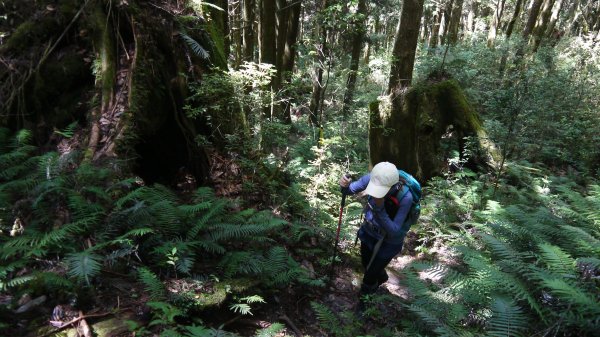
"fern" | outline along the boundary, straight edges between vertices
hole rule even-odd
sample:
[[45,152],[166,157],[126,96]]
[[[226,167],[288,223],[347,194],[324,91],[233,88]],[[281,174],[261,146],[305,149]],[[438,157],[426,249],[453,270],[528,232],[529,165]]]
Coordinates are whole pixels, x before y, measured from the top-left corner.
[[185,326],[186,332],[185,336],[190,337],[238,337],[239,335],[219,329],[211,328],[207,328],[200,326]]
[[40,283],[44,284],[47,289],[60,289],[65,290],[74,288],[74,283],[68,279],[61,275],[57,274],[53,272],[39,272],[34,274],[35,280]]
[[243,315],[253,315],[251,312],[251,308],[248,304],[244,303],[236,303],[238,304],[233,304],[230,306],[230,310],[231,310],[235,313],[239,313]]
[[85,280],[88,285],[90,285],[90,278],[94,277],[100,272],[101,266],[102,257],[88,250],[77,253],[73,253],[68,255],[65,259],[68,269],[68,274],[80,280]]
[[165,290],[163,285],[158,278],[153,272],[146,268],[138,268],[138,277],[145,287],[146,292],[148,293],[151,299],[156,301],[165,299]]
[[66,138],[71,138],[74,134],[75,130],[78,125],[78,122],[76,121],[70,124],[63,130],[54,130],[54,134],[55,133]]
[[522,332],[526,331],[528,324],[528,320],[521,308],[517,306],[514,302],[504,298],[495,298],[493,301],[491,306],[492,314],[491,318],[487,321],[488,329],[488,336],[498,337],[515,336],[515,337],[522,336]]
[[279,323],[274,323],[269,326],[269,327],[261,329],[256,331],[254,337],[273,337],[280,336],[285,327],[283,324]]
[[552,245],[546,244],[541,244],[537,246],[540,250],[540,257],[546,264],[549,270],[550,270],[566,277],[573,276],[575,273],[575,260],[568,254],[563,251],[558,247]]
[[309,303],[316,315],[319,322],[322,327],[326,327],[327,331],[333,332],[334,331],[339,330],[340,321],[336,315],[326,306],[317,302],[313,301]]
[[567,249],[574,254],[583,254],[596,255],[596,256],[600,255],[600,240],[595,237],[584,229],[567,225],[560,226],[565,233],[565,239],[572,244],[567,245]]
[[600,314],[600,304],[596,301],[594,296],[588,293],[573,283],[563,279],[555,278],[550,278],[545,275],[541,277],[541,284],[553,294],[557,296],[566,302],[571,303],[579,308],[582,312],[586,312],[594,314]]
[[210,57],[209,53],[205,50],[203,46],[201,45],[195,40],[188,35],[184,33],[180,33],[180,35],[183,39],[194,52],[196,54],[205,60],[208,60]]

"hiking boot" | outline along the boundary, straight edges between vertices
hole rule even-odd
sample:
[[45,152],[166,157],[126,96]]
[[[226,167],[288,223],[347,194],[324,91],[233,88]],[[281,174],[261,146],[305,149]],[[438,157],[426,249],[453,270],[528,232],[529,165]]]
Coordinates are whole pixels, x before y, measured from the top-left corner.
[[378,287],[384,283],[388,281],[389,277],[385,269],[381,275],[380,274],[377,280],[377,285]]

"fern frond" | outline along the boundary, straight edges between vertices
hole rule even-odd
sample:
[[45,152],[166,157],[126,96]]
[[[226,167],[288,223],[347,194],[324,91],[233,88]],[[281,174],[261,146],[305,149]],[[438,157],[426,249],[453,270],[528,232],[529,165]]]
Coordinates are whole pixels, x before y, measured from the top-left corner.
[[226,253],[226,249],[222,246],[215,242],[208,240],[199,240],[195,241],[191,241],[187,243],[192,247],[200,248],[209,253],[216,254],[222,254]]
[[201,212],[205,211],[211,207],[211,203],[209,202],[200,202],[202,203],[198,203],[191,205],[182,205],[178,206],[178,208],[183,214],[190,215],[195,215]]
[[26,129],[22,129],[17,132],[14,139],[14,145],[17,146],[23,146],[31,143],[32,139],[33,139],[32,132]]
[[545,278],[541,280],[541,284],[549,290],[549,292],[557,296],[566,302],[571,303],[578,307],[582,311],[600,314],[600,304],[595,300],[595,296],[591,294],[579,287],[565,280],[557,278]]
[[68,274],[80,280],[85,280],[88,285],[90,284],[90,278],[96,275],[100,272],[101,266],[102,257],[88,250],[77,253],[73,253],[66,256],[65,261],[68,267]]
[[254,337],[275,337],[280,335],[282,331],[285,327],[283,324],[279,323],[274,323],[270,326],[256,331]]
[[433,329],[446,328],[446,326],[442,319],[439,317],[435,311],[426,309],[421,306],[415,304],[411,304],[407,306],[408,310],[415,314],[427,325]]
[[254,275],[258,275],[264,271],[264,257],[256,252],[246,251],[242,251],[240,252],[233,252],[226,255],[220,262],[220,266],[224,267],[224,277],[229,278],[236,274]]
[[558,274],[566,276],[575,275],[575,260],[568,254],[558,247],[548,244],[539,244],[538,247],[540,251],[540,257],[545,264],[547,265],[548,269]]
[[60,288],[64,290],[68,289],[72,289],[74,286],[73,282],[61,275],[51,272],[39,272],[34,275],[36,280],[44,284],[47,288],[51,289],[56,288]]
[[339,326],[340,321],[336,315],[326,306],[317,302],[313,301],[309,303],[315,313],[320,324],[322,326],[328,327],[328,330],[335,330],[334,326],[335,327]]
[[572,253],[573,254],[581,254],[600,255],[600,240],[599,240],[583,228],[575,227],[567,225],[560,226],[566,233],[565,240],[572,244],[567,246]]
[[495,298],[492,303],[491,309],[492,311],[492,316],[488,321],[488,336],[498,337],[515,336],[515,337],[522,336],[522,332],[526,331],[529,323],[527,318],[520,307],[516,305],[513,301],[503,298]]
[[144,284],[145,288],[149,295],[152,300],[161,300],[165,298],[165,290],[163,285],[156,275],[153,272],[146,268],[138,268],[138,277],[143,284]]
[[0,289],[6,289],[22,285],[31,281],[35,279],[36,278],[32,275],[28,275],[24,276],[16,277],[6,282],[4,282],[0,280]]
[[230,306],[230,310],[231,310],[235,313],[239,313],[243,315],[253,315],[251,312],[251,308],[248,304],[244,303],[236,303],[238,304],[233,304]]
[[205,50],[203,46],[199,44],[199,43],[188,35],[184,33],[180,33],[180,35],[183,39],[194,52],[196,54],[205,60],[208,60],[210,56],[208,52]]
[[512,249],[510,245],[502,241],[491,235],[483,233],[479,235],[486,244],[494,253],[497,256],[501,259],[508,260],[520,260],[520,257],[518,253]]
[[207,201],[209,201],[215,199],[214,190],[208,187],[200,187],[195,191],[194,198],[194,202],[197,203],[201,203]]

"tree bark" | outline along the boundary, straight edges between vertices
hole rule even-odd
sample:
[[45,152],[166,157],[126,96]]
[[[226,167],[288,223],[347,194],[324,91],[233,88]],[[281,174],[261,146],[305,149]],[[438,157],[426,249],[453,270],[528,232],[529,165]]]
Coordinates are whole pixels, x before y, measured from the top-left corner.
[[238,69],[241,64],[243,57],[243,45],[242,34],[243,24],[242,11],[241,7],[242,5],[242,0],[239,0],[230,4],[231,10],[233,14],[231,18],[232,26],[231,34],[232,38],[232,45],[234,46],[233,61],[233,68]]
[[347,119],[354,95],[361,51],[366,29],[365,24],[367,13],[367,7],[366,0],[359,0],[355,19],[353,23],[352,34],[352,44],[350,68],[346,84],[346,89],[343,102],[342,114],[344,122]]
[[276,37],[276,68],[277,72],[273,87],[275,91],[279,89],[282,77],[283,65],[283,57],[287,36],[288,24],[289,8],[286,0],[276,0]]
[[505,4],[505,0],[497,0],[495,11],[494,10],[492,21],[488,35],[487,40],[487,46],[490,48],[494,48],[496,36],[497,36],[497,30],[499,26],[502,16]]
[[263,63],[272,65],[275,72],[272,76],[268,85],[263,89],[270,92],[270,103],[265,105],[263,113],[264,117],[269,118],[273,116],[273,97],[277,89],[273,86],[277,85],[277,57],[276,6],[276,0],[261,0],[261,14],[259,23],[260,27],[259,33],[260,35],[260,63]]
[[534,28],[542,5],[544,1],[545,0],[533,0],[533,1],[529,14],[527,22],[522,34],[524,39],[528,39]]
[[531,43],[533,47],[534,53],[538,49],[545,34],[549,21],[552,14],[552,9],[555,3],[555,0],[545,0],[543,4],[542,8],[535,25],[532,34],[532,39]]
[[261,0],[261,13],[259,25],[260,25],[260,62],[275,65],[277,64],[276,59],[277,52],[276,48],[276,44],[272,43],[276,41],[276,4],[275,0]]
[[390,78],[387,93],[393,95],[398,91],[409,86],[411,82],[418,39],[419,29],[424,2],[424,0],[406,0],[403,5],[401,16],[392,54],[393,59],[391,65]]
[[516,4],[515,5],[515,9],[511,18],[507,26],[506,33],[507,40],[508,39],[509,39],[513,33],[516,22],[520,16],[523,5],[523,0],[517,0]]
[[[322,17],[316,24],[316,34],[318,41],[316,47],[316,54],[314,58],[314,71],[312,77],[312,91],[310,105],[309,104],[310,121],[313,126],[321,127],[320,112],[322,110],[321,103],[322,93],[324,85],[323,84],[323,77],[326,55],[328,54],[327,49],[327,38],[328,32],[322,21]],[[321,5],[321,12],[324,12],[329,5],[328,0],[322,0]]]
[[[287,27],[288,25],[286,40],[282,57],[282,83],[289,83],[293,74],[296,52],[296,42],[298,37],[299,29],[301,6],[301,1],[296,1],[290,5],[290,12],[288,16]],[[285,123],[291,123],[291,105],[289,101],[283,101],[281,109],[282,113],[281,120]]]
[[441,33],[441,44],[446,45],[448,42],[448,35],[450,24],[452,14],[452,10],[455,0],[450,0],[450,1],[446,3],[442,20],[442,26],[440,27]]
[[465,30],[470,33],[473,33],[475,29],[475,22],[477,10],[479,5],[477,0],[471,0],[470,3],[469,10],[467,18],[466,28]]
[[243,0],[243,25],[242,32],[244,60],[247,62],[253,62],[254,60],[255,37],[254,36],[254,12],[255,0]]
[[221,11],[215,8],[209,7],[209,12],[214,24],[214,28],[218,30],[218,34],[223,41],[222,45],[223,47],[222,51],[222,56],[226,62],[230,54],[230,49],[231,43],[229,31],[229,19],[228,4],[228,0],[215,0],[214,4],[224,10]]
[[[403,109],[403,96],[411,82],[420,25],[424,2],[423,0],[406,0],[403,5],[392,56],[392,60],[387,99],[381,103],[375,102],[370,105],[369,141],[370,159],[372,164],[385,160],[391,161],[410,172],[415,166],[405,159],[414,159],[416,146],[414,129],[416,125],[416,115],[407,109]],[[400,152],[405,150],[411,153],[405,157],[400,157]]]
[[564,4],[564,0],[558,0],[558,4],[554,6],[546,31],[545,35],[548,37],[555,37],[557,41],[559,39],[562,34],[559,34],[561,33],[555,31],[556,27],[556,24],[558,20]]
[[441,12],[439,8],[439,6],[433,14],[433,24],[429,41],[429,53],[431,54],[435,48],[437,48],[439,41],[439,34],[441,22]]
[[455,0],[452,10],[452,13],[449,28],[448,36],[448,40],[449,44],[454,45],[458,42],[459,29],[462,16],[463,0]]
[[[133,172],[149,184],[156,182],[170,184],[178,171],[183,167],[195,176],[198,183],[207,184],[210,159],[205,149],[197,142],[199,136],[209,141],[215,149],[225,144],[227,133],[244,136],[247,126],[238,106],[230,103],[233,97],[233,87],[225,72],[215,74],[215,65],[219,71],[228,69],[222,55],[223,38],[215,21],[201,20],[199,13],[189,13],[194,20],[176,21],[176,9],[163,7],[146,1],[132,0],[119,6],[102,1],[62,0],[55,10],[36,13],[23,23],[27,29],[27,35],[10,35],[10,43],[0,46],[0,52],[4,52],[15,43],[21,45],[20,49],[9,50],[15,59],[27,59],[41,52],[41,60],[36,57],[35,80],[24,85],[24,94],[28,99],[26,125],[35,125],[36,144],[50,144],[55,142],[57,137],[52,128],[63,128],[74,121],[79,123],[76,133],[77,140],[69,145],[85,154],[86,158],[93,161],[111,161],[115,158],[125,159],[120,169]],[[210,101],[195,101],[189,91],[188,82],[201,77],[203,81],[211,76],[219,79],[219,85],[211,87],[220,93]],[[202,116],[192,118],[193,112],[184,110],[184,105],[202,112]],[[88,57],[94,59],[100,67],[94,74]],[[55,48],[44,48],[48,41],[53,41]],[[222,104],[222,108],[212,108],[216,104]],[[85,50],[86,54],[75,53],[79,50]]]

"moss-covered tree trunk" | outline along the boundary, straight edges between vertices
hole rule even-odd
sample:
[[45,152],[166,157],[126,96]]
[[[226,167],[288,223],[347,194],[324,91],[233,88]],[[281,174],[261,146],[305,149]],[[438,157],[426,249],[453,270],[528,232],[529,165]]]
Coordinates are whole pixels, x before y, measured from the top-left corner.
[[[182,168],[192,173],[201,181],[208,175],[209,157],[196,140],[200,136],[218,145],[223,143],[227,134],[236,133],[246,127],[242,112],[234,107],[224,111],[210,108],[209,102],[195,102],[206,106],[193,106],[187,84],[194,82],[202,83],[203,77],[217,69],[226,70],[223,33],[193,9],[180,1],[164,1],[159,5],[144,1],[119,2],[98,0],[36,1],[27,1],[27,12],[7,13],[9,17],[30,18],[25,20],[10,20],[15,26],[2,28],[9,32],[9,38],[0,48],[2,60],[0,94],[12,92],[11,99],[0,107],[3,115],[11,117],[1,119],[0,123],[13,129],[25,127],[34,129],[37,144],[51,147],[68,142],[69,149],[80,149],[88,160],[96,161],[111,158],[127,159],[130,168],[149,181],[169,182]],[[66,139],[53,131],[65,129],[69,125],[77,125]],[[187,105],[197,111],[206,111],[202,116],[192,116],[183,108]]]
[[443,142],[450,140],[449,145],[462,154],[467,146],[464,141],[464,137],[472,137],[475,142],[474,155],[469,158],[472,163],[481,164],[492,164],[498,157],[496,151],[486,135],[476,111],[471,106],[457,82],[453,80],[444,80],[436,83],[426,83],[415,86],[402,95],[394,98],[399,101],[395,105],[388,96],[370,105],[370,158],[372,163],[388,161],[424,180],[440,174],[446,165],[447,154],[448,149],[443,147]]

